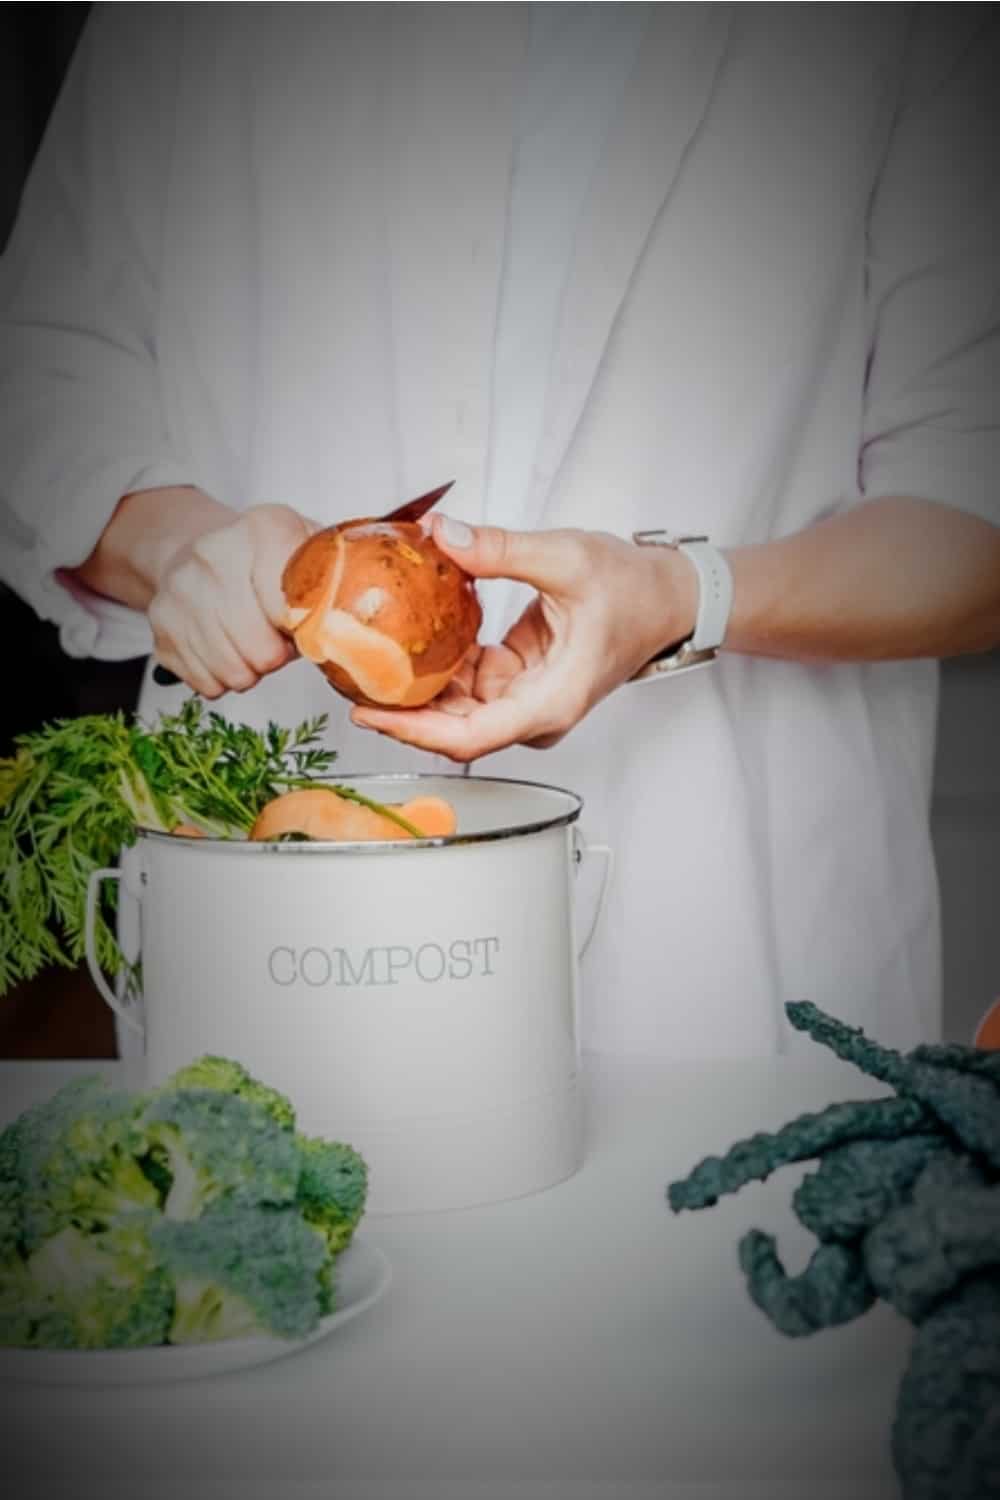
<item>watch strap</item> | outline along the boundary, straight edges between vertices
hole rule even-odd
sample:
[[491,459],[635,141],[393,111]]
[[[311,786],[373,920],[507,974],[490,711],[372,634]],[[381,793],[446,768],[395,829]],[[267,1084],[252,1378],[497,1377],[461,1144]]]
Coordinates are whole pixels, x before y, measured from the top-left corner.
[[717,650],[722,645],[728,623],[732,600],[732,578],[728,564],[722,554],[704,538],[679,541],[677,548],[692,561],[698,573],[700,588],[696,625],[690,641],[695,650]]
[[703,536],[679,536],[663,531],[640,531],[632,534],[636,545],[670,547],[684,552],[696,570],[699,582],[699,599],[694,630],[685,640],[667,647],[635,674],[632,681],[642,681],[708,664],[714,660],[724,640],[731,608],[733,589],[731,571],[723,555]]

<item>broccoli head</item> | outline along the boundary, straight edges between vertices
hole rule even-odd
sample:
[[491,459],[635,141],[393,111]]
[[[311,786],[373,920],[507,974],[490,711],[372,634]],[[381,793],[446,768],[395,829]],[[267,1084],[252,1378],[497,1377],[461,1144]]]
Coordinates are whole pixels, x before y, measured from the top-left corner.
[[219,1198],[240,1204],[282,1204],[294,1201],[299,1179],[299,1154],[293,1134],[282,1126],[261,1104],[210,1088],[156,1092],[142,1115],[141,1126],[154,1169],[169,1182],[162,1210],[169,1219],[193,1220]]
[[49,1344],[90,1349],[141,1347],[163,1343],[173,1312],[175,1292],[152,1247],[149,1231],[151,1216],[129,1215],[110,1230],[91,1235],[71,1226],[51,1237],[25,1262],[26,1304],[32,1324],[31,1342],[35,1347]]
[[0,1345],[34,1348],[121,1348],[204,1341],[258,1334],[295,1338],[308,1334],[332,1307],[336,1255],[348,1244],[364,1209],[368,1174],[363,1160],[350,1147],[297,1134],[291,1102],[226,1058],[206,1056],[175,1074],[166,1085],[141,1095],[112,1091],[97,1077],[77,1079],[0,1131]]
[[174,1073],[163,1087],[162,1092],[193,1089],[209,1089],[231,1094],[248,1101],[263,1106],[278,1124],[288,1130],[295,1130],[295,1113],[292,1104],[284,1095],[254,1078],[239,1062],[226,1058],[208,1054]]
[[308,1226],[294,1206],[278,1207],[228,1202],[215,1203],[198,1220],[182,1222],[161,1218],[152,1229],[152,1241],[175,1284],[175,1308],[167,1339],[174,1345],[260,1335],[299,1339],[315,1329],[322,1314],[321,1276],[328,1258],[321,1236]]
[[21,1191],[21,1229],[25,1251],[29,1253],[49,1237],[72,1225],[96,1231],[106,1228],[123,1214],[157,1208],[160,1196],[139,1162],[145,1146],[137,1123],[143,1106],[143,1096],[111,1090],[98,1078],[84,1078],[68,1084],[47,1101],[24,1112],[12,1128],[16,1132],[10,1146]]

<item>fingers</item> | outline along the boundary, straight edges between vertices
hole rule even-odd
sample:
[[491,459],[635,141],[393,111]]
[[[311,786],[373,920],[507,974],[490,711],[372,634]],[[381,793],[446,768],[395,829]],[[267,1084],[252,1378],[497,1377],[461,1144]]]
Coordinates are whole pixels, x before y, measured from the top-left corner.
[[[465,763],[517,744],[541,748],[557,743],[583,716],[590,705],[582,686],[557,671],[529,669],[509,678],[505,689],[488,701],[456,695],[453,700],[444,695],[423,710],[356,708],[350,716],[358,727],[373,729],[402,743]],[[492,682],[499,687],[499,674]]]
[[156,643],[155,652],[158,664],[171,673],[174,679],[184,683],[193,692],[206,699],[215,699],[223,695],[227,689],[204,665],[191,651],[172,648],[165,644]]
[[293,642],[278,629],[269,610],[279,619],[285,607],[279,579],[289,555],[316,526],[285,507],[258,507],[232,524],[206,533],[190,545],[173,563],[148,609],[157,659],[203,697],[216,698],[228,691],[246,692],[264,676],[290,662],[296,654]]
[[524,660],[507,645],[485,647],[481,653],[469,695],[484,703],[493,701],[508,691],[517,677],[524,669]]
[[433,520],[434,541],[463,570],[478,578],[503,578],[524,582],[544,593],[578,595],[586,589],[593,570],[592,547],[588,534],[576,531],[518,532],[492,527],[470,527],[448,516],[436,515]]
[[254,684],[258,677],[231,644],[221,627],[212,622],[207,629],[202,628],[198,620],[168,599],[157,596],[149,607],[149,619],[153,630],[155,654],[159,662],[203,697],[215,699],[230,690],[241,691]]
[[370,728],[412,747],[444,755],[458,762],[469,762],[518,742],[522,717],[510,699],[500,699],[489,705],[475,703],[465,712],[450,711],[436,706],[412,711],[357,708],[351,714],[352,721],[359,727]]

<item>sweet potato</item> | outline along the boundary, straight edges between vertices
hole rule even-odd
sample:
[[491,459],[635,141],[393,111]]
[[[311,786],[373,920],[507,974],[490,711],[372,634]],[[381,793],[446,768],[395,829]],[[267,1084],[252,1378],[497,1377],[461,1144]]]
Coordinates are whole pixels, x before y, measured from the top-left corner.
[[[272,840],[287,835],[299,834],[309,839],[356,842],[410,839],[414,836],[398,823],[372,807],[356,803],[327,787],[309,787],[290,791],[275,798],[262,809],[249,833],[252,840]],[[457,830],[455,811],[445,799],[422,795],[402,804],[390,804],[391,810],[425,837],[448,836]]]
[[981,1020],[977,1028],[974,1040],[977,1047],[986,1050],[1000,1050],[1000,998],[991,1006]]
[[316,663],[336,690],[358,704],[407,707],[421,706],[437,696],[457,672],[477,636],[483,615],[472,579],[445,556],[418,524],[359,520],[316,532],[295,552],[284,569],[282,584],[287,605],[286,626],[301,654]]

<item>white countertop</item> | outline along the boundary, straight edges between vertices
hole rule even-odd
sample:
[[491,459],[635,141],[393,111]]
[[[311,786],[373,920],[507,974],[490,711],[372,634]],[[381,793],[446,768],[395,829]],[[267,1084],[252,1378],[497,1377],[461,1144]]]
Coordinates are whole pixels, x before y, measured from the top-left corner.
[[[553,1190],[515,1201],[445,1214],[367,1217],[360,1232],[388,1255],[394,1282],[382,1301],[317,1344],[279,1363],[183,1385],[109,1389],[6,1385],[0,1388],[4,1466],[18,1500],[61,1495],[273,1500],[655,1500],[896,1500],[888,1433],[909,1345],[909,1326],[881,1304],[854,1324],[797,1341],[777,1335],[748,1298],[736,1260],[737,1239],[751,1225],[774,1231],[789,1268],[800,1269],[814,1242],[791,1216],[790,1196],[805,1168],[789,1168],[707,1211],[673,1216],[664,1199],[665,1184],[739,1138],[838,1100],[884,1093],[845,1065],[820,1057],[815,1064],[789,1060],[704,1066],[635,1064],[592,1058],[586,1062],[588,1153],[582,1172]],[[138,1079],[126,1064],[0,1063],[0,1111],[7,1119],[72,1076],[97,1071],[125,1084]]]

